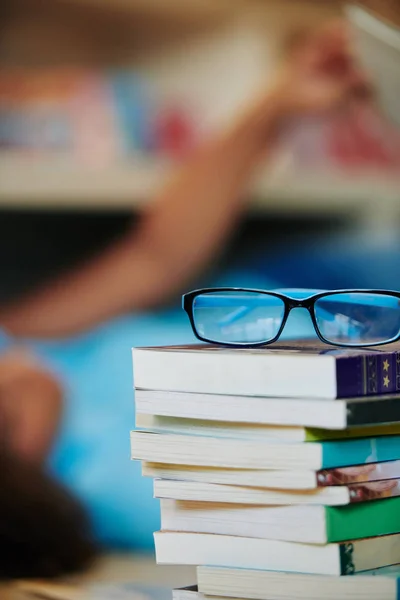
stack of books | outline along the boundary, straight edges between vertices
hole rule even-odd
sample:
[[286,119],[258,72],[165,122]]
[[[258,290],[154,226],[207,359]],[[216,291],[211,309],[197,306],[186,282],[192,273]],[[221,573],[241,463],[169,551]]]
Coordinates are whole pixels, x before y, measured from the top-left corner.
[[262,600],[313,600],[347,598],[369,600],[392,600],[400,598],[400,348],[395,346],[379,350],[342,349],[306,342],[243,350],[201,346],[138,348],[133,350],[137,429],[131,433],[132,457],[142,461],[143,475],[154,478],[154,493],[161,505],[161,531],[154,533],[157,563],[198,566],[196,586],[174,592],[175,600],[188,600],[208,596]]

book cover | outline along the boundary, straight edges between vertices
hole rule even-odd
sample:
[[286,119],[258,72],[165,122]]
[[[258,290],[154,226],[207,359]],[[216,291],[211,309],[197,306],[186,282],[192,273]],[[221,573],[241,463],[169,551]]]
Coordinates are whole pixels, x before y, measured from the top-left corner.
[[344,466],[350,466],[395,460],[400,460],[400,436],[383,437],[363,438],[355,440],[344,440],[321,442],[323,468],[330,468]]
[[[376,437],[394,435],[400,435],[400,423],[394,423],[392,424],[373,425],[364,427],[353,427],[343,430],[332,430],[313,428],[305,428],[305,441],[313,442],[346,439],[354,439],[368,437]],[[399,412],[400,410],[400,401],[399,403]]]
[[362,425],[373,425],[389,423],[395,423],[400,422],[400,399],[399,395],[387,396],[376,397],[364,396],[371,399],[364,402],[357,400],[347,402],[347,408],[346,412],[347,420],[347,426],[350,427]]
[[400,478],[400,460],[392,460],[394,461],[380,462],[335,469],[328,469],[317,472],[316,477],[318,486],[331,486],[351,484],[380,481]]
[[349,485],[350,503],[360,502],[364,502],[396,497],[400,496],[400,479],[387,479],[389,480],[384,480],[353,484],[355,485]]
[[340,507],[326,507],[326,515],[327,537],[327,542],[340,542],[344,540],[353,540],[393,534],[400,532],[400,497],[386,499],[379,502],[356,503]]

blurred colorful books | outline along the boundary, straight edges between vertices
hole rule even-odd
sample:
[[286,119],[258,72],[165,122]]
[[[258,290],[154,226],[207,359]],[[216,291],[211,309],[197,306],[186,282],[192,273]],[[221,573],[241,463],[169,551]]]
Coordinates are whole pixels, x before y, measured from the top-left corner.
[[106,165],[122,159],[147,154],[171,157],[180,157],[193,148],[196,136],[195,127],[195,116],[179,100],[168,102],[159,100],[150,83],[144,77],[129,70],[92,71],[82,69],[64,68],[31,70],[12,69],[0,71],[0,150],[42,156],[51,153],[65,154],[85,163]]

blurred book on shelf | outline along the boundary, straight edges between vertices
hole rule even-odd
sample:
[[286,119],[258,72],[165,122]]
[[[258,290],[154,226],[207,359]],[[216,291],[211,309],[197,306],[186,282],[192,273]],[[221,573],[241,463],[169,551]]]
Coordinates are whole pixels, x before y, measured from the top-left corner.
[[157,94],[152,88],[152,84],[143,77],[130,70],[95,71],[71,68],[54,69],[7,69],[0,71],[0,150],[21,153],[41,157],[50,153],[72,158],[84,164],[106,166],[124,158],[150,154],[170,158],[181,157],[194,146],[196,135],[193,114],[176,99],[169,103],[157,99]]
[[375,87],[380,108],[391,122],[398,127],[400,126],[400,114],[398,98],[400,91],[400,71],[399,67],[400,49],[400,4],[395,0],[363,0],[362,3],[351,3],[346,6],[346,15],[351,27],[353,46],[362,66],[368,73]]
[[323,116],[312,115],[291,123],[282,138],[278,157],[277,170],[284,172],[321,174],[325,173],[336,174],[343,178],[364,175],[382,177],[386,175],[393,177],[398,176],[400,165],[400,130],[384,119],[373,106],[359,105],[351,111]]

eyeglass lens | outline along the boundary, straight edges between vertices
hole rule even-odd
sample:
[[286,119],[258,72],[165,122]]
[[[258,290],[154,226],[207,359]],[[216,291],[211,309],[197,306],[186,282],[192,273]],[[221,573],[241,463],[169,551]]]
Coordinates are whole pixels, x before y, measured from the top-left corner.
[[316,321],[321,334],[328,342],[350,345],[371,344],[388,341],[398,336],[400,329],[400,309],[399,298],[390,295],[356,292],[358,293],[341,293],[323,297],[315,302],[314,308]]
[[276,337],[282,325],[285,311],[285,305],[281,299],[271,295],[254,292],[243,292],[230,291],[226,292],[216,292],[201,294],[195,298],[193,306],[193,316],[196,330],[201,337],[217,343],[246,344],[253,344],[271,341]]

